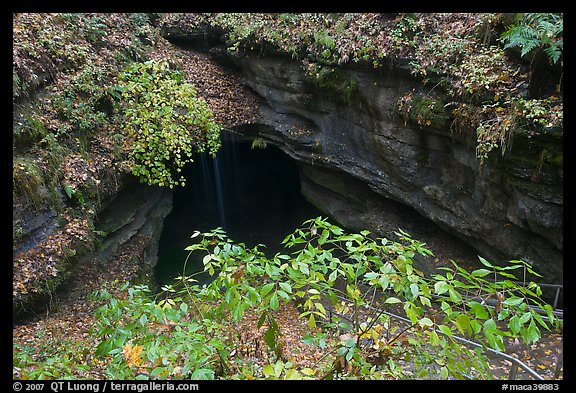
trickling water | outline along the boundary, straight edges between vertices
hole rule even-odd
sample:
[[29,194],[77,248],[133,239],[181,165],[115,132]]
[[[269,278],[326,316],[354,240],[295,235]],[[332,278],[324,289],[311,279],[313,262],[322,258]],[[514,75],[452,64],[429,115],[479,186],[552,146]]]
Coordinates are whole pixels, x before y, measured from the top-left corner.
[[224,194],[222,186],[222,180],[220,159],[221,155],[217,155],[217,156],[213,158],[214,170],[214,179],[216,191],[216,199],[218,215],[218,219],[219,225],[225,229],[227,229],[224,202]]
[[[189,238],[195,230],[206,231],[222,226],[232,240],[244,243],[250,248],[258,244],[265,244],[270,255],[282,250],[281,240],[307,219],[322,214],[300,194],[300,181],[297,165],[279,149],[271,145],[263,149],[252,149],[250,142],[236,140],[232,135],[223,139],[223,144],[215,158],[201,154],[196,161],[183,170],[183,174],[188,179],[187,186],[174,190],[173,210],[165,219],[159,247],[159,257],[155,270],[156,281],[160,284],[165,284],[183,273],[183,266],[188,254],[184,249],[194,242]],[[186,263],[187,275],[202,269],[201,255],[196,257]]]

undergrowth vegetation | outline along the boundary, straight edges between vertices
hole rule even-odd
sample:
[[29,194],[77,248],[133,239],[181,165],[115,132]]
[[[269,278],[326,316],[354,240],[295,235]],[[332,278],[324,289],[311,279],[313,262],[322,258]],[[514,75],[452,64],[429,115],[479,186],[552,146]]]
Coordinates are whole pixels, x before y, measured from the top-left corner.
[[[76,369],[102,363],[105,367],[102,377],[116,379],[490,379],[492,375],[485,349],[505,351],[507,339],[518,338],[529,344],[537,342],[541,336],[540,330],[561,326],[550,306],[540,299],[541,289],[526,276],[537,275],[525,261],[511,261],[505,266],[497,266],[480,257],[483,267],[469,272],[454,263],[427,278],[412,265],[415,254],[432,255],[425,245],[401,230],[397,231],[398,241],[371,237],[369,232],[349,233],[320,217],[305,222],[282,242],[290,253],[266,257],[259,245],[253,248],[231,241],[220,228],[204,233],[194,232],[188,251],[203,258],[204,271],[213,277],[201,285],[193,276],[182,276],[156,294],[144,285],[122,284],[122,296],[113,296],[105,286],[91,297],[96,304],[95,325],[90,333],[95,346],[73,356],[74,346],[33,354],[30,348],[14,348],[14,363],[26,378],[50,377],[70,378]],[[294,303],[310,329],[298,338],[312,349],[323,353],[314,364],[299,364],[288,357],[290,348],[284,346],[276,317],[282,303]],[[248,313],[255,314],[267,348],[259,362],[242,353],[238,325]],[[479,342],[484,349],[467,347],[456,339],[458,335]],[[401,315],[405,320],[394,319],[389,312]],[[533,306],[542,307],[546,315],[539,314]]]
[[[51,267],[60,256],[55,252],[61,247],[53,242],[70,237],[73,242],[94,238],[94,217],[103,199],[117,192],[128,173],[133,173],[147,183],[172,187],[176,184],[184,184],[184,180],[176,177],[182,166],[189,161],[193,151],[208,151],[213,154],[218,148],[220,126],[210,119],[212,115],[205,102],[197,96],[194,88],[184,77],[181,71],[169,67],[168,60],[149,61],[149,56],[155,49],[159,34],[151,22],[156,14],[97,14],[91,13],[19,14],[13,16],[14,45],[13,50],[13,95],[14,109],[13,132],[13,190],[14,230],[14,304],[21,309],[36,296],[51,296],[43,282],[66,272],[66,263],[59,263],[55,272]],[[58,225],[53,234],[23,251],[20,244],[30,240],[30,226],[23,225],[32,211],[45,215],[58,215]],[[73,216],[84,222],[85,233],[79,234],[66,230],[67,225],[75,226]],[[84,245],[78,244],[71,252],[94,247],[91,241]],[[75,211],[72,215],[66,211],[70,208]]]
[[[13,15],[13,213],[14,226],[20,228],[14,239],[14,274],[13,285],[14,305],[19,311],[37,297],[50,296],[53,290],[66,274],[67,262],[75,254],[93,247],[94,216],[99,207],[102,198],[116,192],[128,164],[117,123],[117,110],[110,92],[121,69],[129,62],[142,59],[151,48],[154,36],[147,14],[134,14],[18,13]],[[33,247],[22,250],[19,244],[31,241],[30,226],[24,225],[32,210],[41,216],[58,216],[57,227]]]

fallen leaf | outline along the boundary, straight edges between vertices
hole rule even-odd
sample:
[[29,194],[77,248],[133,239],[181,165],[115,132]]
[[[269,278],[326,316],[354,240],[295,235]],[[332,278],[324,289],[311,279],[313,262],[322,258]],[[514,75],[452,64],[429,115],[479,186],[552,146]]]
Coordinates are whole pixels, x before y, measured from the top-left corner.
[[142,364],[141,354],[143,350],[143,346],[136,345],[134,348],[131,343],[127,343],[123,348],[123,354],[124,358],[129,366],[134,366],[138,367]]

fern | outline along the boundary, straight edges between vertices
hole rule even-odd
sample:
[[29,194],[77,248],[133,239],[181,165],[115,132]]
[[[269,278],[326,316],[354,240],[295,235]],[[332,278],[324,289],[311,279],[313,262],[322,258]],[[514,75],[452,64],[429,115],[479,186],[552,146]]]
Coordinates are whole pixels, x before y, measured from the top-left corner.
[[517,47],[521,49],[521,58],[538,48],[544,51],[552,63],[556,64],[562,55],[563,49],[563,18],[562,14],[544,13],[528,13],[526,14],[519,14],[515,23],[510,26],[500,37],[500,41],[505,44],[504,49],[513,48]]
[[543,49],[546,54],[552,61],[555,65],[557,63],[559,59],[562,54],[562,45],[557,46],[556,45]]

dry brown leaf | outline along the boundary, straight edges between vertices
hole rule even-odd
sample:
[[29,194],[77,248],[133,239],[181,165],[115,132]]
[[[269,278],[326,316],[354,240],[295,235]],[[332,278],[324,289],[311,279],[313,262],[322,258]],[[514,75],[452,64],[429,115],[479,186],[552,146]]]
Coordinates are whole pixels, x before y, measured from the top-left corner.
[[141,355],[143,350],[143,346],[136,345],[134,348],[130,342],[123,347],[123,354],[124,358],[129,366],[132,367],[132,366],[139,367],[142,362]]

